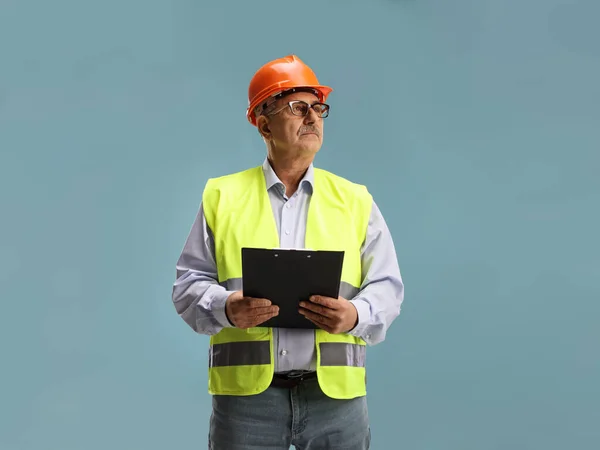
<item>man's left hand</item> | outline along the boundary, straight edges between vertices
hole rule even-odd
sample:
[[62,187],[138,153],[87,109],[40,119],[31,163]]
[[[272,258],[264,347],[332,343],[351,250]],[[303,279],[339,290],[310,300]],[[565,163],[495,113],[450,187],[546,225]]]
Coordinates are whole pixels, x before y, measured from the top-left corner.
[[309,301],[304,301],[300,302],[299,312],[320,328],[332,334],[337,334],[347,332],[353,329],[358,324],[358,312],[354,305],[349,301],[341,296],[336,299],[328,297],[318,296],[312,296]]

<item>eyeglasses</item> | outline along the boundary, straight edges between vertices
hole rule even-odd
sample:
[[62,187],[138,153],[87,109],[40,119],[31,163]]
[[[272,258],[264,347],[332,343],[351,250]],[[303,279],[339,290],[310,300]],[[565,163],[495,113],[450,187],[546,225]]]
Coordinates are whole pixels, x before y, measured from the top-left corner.
[[272,115],[276,114],[289,107],[290,110],[293,115],[305,117],[307,115],[311,107],[320,118],[324,118],[328,117],[329,113],[329,105],[324,103],[316,102],[318,103],[309,104],[305,102],[300,100],[291,101],[281,108],[273,112],[267,113],[267,115]]

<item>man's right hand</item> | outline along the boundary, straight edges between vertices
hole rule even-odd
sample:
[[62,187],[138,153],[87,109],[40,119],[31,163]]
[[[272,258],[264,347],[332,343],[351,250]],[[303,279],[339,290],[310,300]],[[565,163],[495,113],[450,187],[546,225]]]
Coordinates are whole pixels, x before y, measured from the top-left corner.
[[226,314],[229,321],[237,328],[244,329],[255,327],[273,317],[277,316],[279,312],[279,307],[271,304],[270,300],[259,298],[244,297],[242,291],[236,291],[229,296],[226,301]]

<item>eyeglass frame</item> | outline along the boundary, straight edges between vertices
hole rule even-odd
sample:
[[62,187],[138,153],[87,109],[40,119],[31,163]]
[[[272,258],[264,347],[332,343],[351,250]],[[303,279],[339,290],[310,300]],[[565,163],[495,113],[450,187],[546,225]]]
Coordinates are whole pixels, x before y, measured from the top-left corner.
[[[323,119],[329,117],[330,105],[322,102],[317,102],[310,104],[308,102],[301,100],[293,100],[288,102],[278,110],[271,112],[262,113],[268,116],[277,114],[282,111],[286,108],[289,108],[292,115],[299,117],[306,117],[308,114],[310,109],[314,110],[314,106],[321,105],[326,107],[326,114],[325,116],[317,114],[318,117]],[[293,112],[292,105],[297,103],[305,103],[308,107],[306,115],[298,115]]]

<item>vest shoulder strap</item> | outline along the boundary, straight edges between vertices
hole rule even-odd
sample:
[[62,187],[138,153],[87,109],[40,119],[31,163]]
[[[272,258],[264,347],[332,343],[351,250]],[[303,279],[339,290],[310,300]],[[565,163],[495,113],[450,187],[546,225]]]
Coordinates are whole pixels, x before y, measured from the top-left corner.
[[[351,181],[345,178],[327,171],[323,169],[315,168],[315,183],[323,183],[328,191],[338,191],[346,204],[354,211],[354,216],[358,222],[361,236],[365,236],[372,208],[373,198],[366,186]],[[316,185],[314,189],[320,189]]]
[[240,198],[240,194],[247,189],[252,183],[260,182],[262,174],[262,167],[258,166],[235,173],[208,179],[204,189],[202,197],[203,209],[206,220],[210,228],[213,228],[215,217],[217,213],[218,205],[222,200],[229,203],[234,202]]

